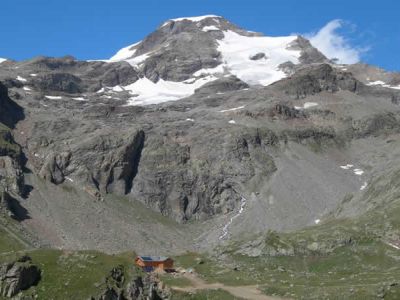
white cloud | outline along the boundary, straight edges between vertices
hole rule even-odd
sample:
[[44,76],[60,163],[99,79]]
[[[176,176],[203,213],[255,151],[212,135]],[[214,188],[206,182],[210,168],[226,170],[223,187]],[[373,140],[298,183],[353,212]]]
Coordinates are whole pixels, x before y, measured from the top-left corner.
[[347,38],[342,35],[338,33],[338,29],[342,28],[346,24],[341,20],[337,19],[331,21],[328,23],[316,33],[306,34],[306,37],[310,40],[311,44],[324,54],[327,58],[331,59],[335,58],[338,59],[338,63],[346,64],[350,64],[360,62],[361,53],[366,50],[352,46]]

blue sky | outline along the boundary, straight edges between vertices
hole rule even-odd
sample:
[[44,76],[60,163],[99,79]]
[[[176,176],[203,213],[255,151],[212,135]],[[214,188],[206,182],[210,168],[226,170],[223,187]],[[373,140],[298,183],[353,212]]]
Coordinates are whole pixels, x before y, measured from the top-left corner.
[[2,0],[0,6],[0,57],[12,58],[18,60],[31,58],[38,55],[61,56],[69,54],[81,59],[97,59],[110,57],[119,49],[141,39],[151,32],[164,21],[170,18],[214,14],[223,16],[246,29],[262,32],[271,36],[301,33],[313,38],[332,55],[337,54],[350,61],[359,58],[363,61],[390,70],[400,71],[400,1],[322,0],[283,0],[279,1],[257,0],[238,1],[234,0],[141,0],[68,0],[64,1],[48,0]]

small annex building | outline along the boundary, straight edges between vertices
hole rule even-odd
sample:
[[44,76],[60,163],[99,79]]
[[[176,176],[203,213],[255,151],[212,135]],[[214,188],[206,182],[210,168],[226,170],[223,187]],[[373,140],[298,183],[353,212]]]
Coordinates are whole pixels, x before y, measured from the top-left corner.
[[174,262],[171,258],[162,256],[137,256],[135,260],[136,265],[142,268],[145,272],[162,271],[166,271],[166,272],[175,270],[174,269]]

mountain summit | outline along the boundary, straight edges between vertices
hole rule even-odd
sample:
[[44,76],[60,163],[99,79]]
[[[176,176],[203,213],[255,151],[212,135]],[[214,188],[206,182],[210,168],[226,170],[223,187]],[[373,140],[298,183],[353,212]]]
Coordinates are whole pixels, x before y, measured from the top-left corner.
[[130,105],[157,103],[167,100],[176,100],[193,94],[195,90],[205,84],[223,77],[234,76],[245,83],[251,85],[268,85],[283,78],[292,73],[296,65],[326,61],[326,58],[305,39],[298,36],[276,37],[268,37],[261,34],[243,30],[220,16],[208,16],[172,19],[162,24],[158,29],[143,40],[120,50],[108,62],[115,62],[125,61],[132,65],[138,73],[140,78],[136,83],[121,88],[135,95],[130,101]]

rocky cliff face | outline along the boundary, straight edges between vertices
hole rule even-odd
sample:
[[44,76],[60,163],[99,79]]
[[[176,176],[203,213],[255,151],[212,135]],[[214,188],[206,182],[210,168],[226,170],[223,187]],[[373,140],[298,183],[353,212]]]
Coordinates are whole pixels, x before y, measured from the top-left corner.
[[21,196],[25,193],[24,178],[22,170],[24,160],[20,145],[15,142],[10,129],[8,126],[13,127],[23,116],[22,108],[10,99],[8,95],[8,91],[6,87],[0,83],[0,157],[0,210],[11,216],[18,217],[19,213],[19,207],[18,202],[13,198],[16,196]]

